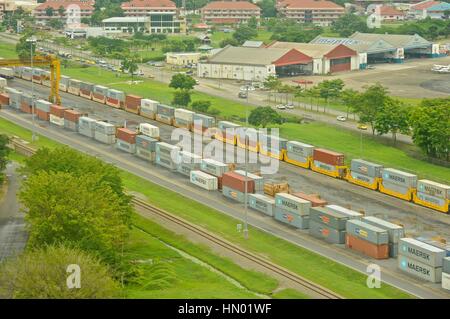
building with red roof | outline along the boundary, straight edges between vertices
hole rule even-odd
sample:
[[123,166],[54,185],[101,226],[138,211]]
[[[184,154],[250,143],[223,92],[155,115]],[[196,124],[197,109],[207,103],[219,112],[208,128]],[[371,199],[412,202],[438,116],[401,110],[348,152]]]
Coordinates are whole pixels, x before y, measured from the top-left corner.
[[220,24],[236,24],[248,22],[252,17],[254,17],[259,20],[261,13],[261,9],[256,5],[250,2],[244,1],[215,1],[207,4],[201,9],[202,19],[205,23]]
[[310,23],[323,26],[328,26],[345,13],[345,8],[330,1],[322,0],[282,0],[276,3],[276,7],[279,13],[283,16],[289,19],[295,20],[301,23]]
[[178,10],[174,2],[170,0],[130,0],[132,1],[122,3],[121,8],[123,9],[125,16],[130,17],[135,17],[146,16],[152,13],[172,14],[173,15],[178,13]]
[[441,1],[427,0],[423,1],[411,6],[409,10],[409,13],[415,17],[417,19],[423,19],[427,17],[427,10],[432,7],[441,4]]
[[[93,14],[95,1],[93,0],[47,0],[47,1],[39,5],[33,10],[33,14],[35,18],[38,23],[44,24],[51,19],[60,19],[64,20],[68,24],[76,24],[81,23],[81,18],[89,18]],[[60,10],[64,10],[62,14],[61,14]],[[50,16],[49,13],[53,13]]]
[[388,22],[400,21],[405,19],[405,13],[391,6],[385,5],[378,5],[375,9],[375,13],[379,15],[381,19],[381,21]]

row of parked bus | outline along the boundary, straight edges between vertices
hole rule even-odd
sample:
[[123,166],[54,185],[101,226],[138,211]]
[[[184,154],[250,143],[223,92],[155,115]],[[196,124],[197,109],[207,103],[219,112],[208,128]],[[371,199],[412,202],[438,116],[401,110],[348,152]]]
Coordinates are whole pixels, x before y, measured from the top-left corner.
[[[114,89],[62,76],[60,82],[60,90],[75,95],[133,113],[172,126],[189,129],[195,133],[208,134],[218,140],[268,156],[278,159],[287,163],[307,169],[335,178],[341,179],[360,186],[424,206],[445,213],[449,213],[450,199],[450,186],[432,181],[423,179],[419,180],[417,175],[391,168],[386,168],[376,163],[361,159],[351,159],[350,166],[346,164],[344,154],[320,148],[298,141],[291,141],[275,136],[268,136],[259,132],[253,128],[247,128],[235,123],[227,121],[218,121],[213,117],[181,108],[177,108],[145,98]],[[16,67],[14,71],[15,76],[49,86],[48,77],[48,71],[23,67]]]

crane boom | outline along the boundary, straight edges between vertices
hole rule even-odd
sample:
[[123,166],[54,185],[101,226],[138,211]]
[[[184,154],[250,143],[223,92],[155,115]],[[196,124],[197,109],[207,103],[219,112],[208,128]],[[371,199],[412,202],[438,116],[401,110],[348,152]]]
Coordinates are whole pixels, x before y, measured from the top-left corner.
[[0,67],[32,66],[33,64],[33,67],[46,66],[50,67],[50,77],[51,89],[49,97],[49,101],[56,104],[61,105],[61,99],[59,94],[60,70],[60,60],[53,55],[48,55],[46,56],[35,56],[32,61],[29,59],[0,59]]

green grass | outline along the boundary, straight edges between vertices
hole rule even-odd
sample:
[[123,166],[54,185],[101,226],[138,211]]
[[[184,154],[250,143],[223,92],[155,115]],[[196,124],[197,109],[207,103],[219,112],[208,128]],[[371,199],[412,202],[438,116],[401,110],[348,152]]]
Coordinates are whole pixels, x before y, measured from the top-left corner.
[[[265,256],[273,262],[289,269],[348,298],[411,298],[411,296],[385,283],[380,289],[369,289],[366,285],[366,276],[345,266],[288,242],[252,227],[249,227],[250,240],[246,240],[241,236],[237,236],[236,225],[239,221],[198,202],[189,199],[151,182],[124,171],[122,175],[125,187],[129,190],[141,193],[147,197],[148,202],[206,228],[220,236],[253,252]],[[29,136],[29,131],[11,123],[8,130],[15,126],[14,131],[22,131],[20,135]],[[0,133],[7,133],[3,131],[4,125],[0,125]]]
[[15,45],[13,44],[2,42],[0,42],[0,57],[6,59],[10,59],[17,58],[17,55],[15,51]]
[[308,296],[299,292],[296,290],[289,288],[282,290],[272,295],[273,298],[278,299],[308,299]]

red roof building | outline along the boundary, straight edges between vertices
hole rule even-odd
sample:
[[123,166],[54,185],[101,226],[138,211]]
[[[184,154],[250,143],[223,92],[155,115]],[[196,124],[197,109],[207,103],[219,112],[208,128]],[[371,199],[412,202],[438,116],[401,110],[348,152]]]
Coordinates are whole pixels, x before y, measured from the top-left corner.
[[177,10],[176,6],[174,2],[170,0],[130,0],[132,1],[122,3],[121,6],[124,12],[125,16],[130,17],[146,16],[151,13],[160,13],[173,14],[171,15],[177,14]]
[[[76,24],[81,22],[81,18],[89,18],[93,14],[95,1],[93,0],[47,0],[47,1],[39,5],[33,10],[33,14],[35,18],[38,22],[44,23],[50,19],[58,18],[65,20],[67,24]],[[59,13],[61,9],[65,10],[63,14]],[[53,14],[49,15],[50,11]],[[52,10],[47,9],[51,8]]]
[[281,0],[276,5],[278,12],[287,18],[295,20],[301,23],[311,23],[323,26],[328,26],[342,15],[344,14],[345,9],[342,7],[330,1],[322,0]]
[[250,2],[244,1],[217,1],[209,3],[201,9],[202,18],[205,23],[226,24],[232,24],[245,23],[253,17],[259,20],[260,19],[261,9],[256,5]]
[[420,19],[426,18],[427,14],[427,9],[432,7],[441,3],[440,1],[428,0],[417,3],[409,8],[409,13],[415,16],[415,18]]
[[405,18],[405,14],[401,11],[391,6],[385,5],[380,5],[376,7],[375,12],[380,16],[382,21],[388,22],[404,20]]

